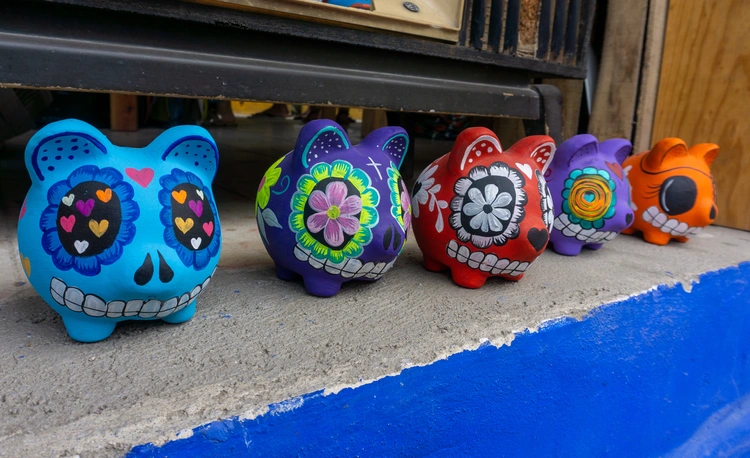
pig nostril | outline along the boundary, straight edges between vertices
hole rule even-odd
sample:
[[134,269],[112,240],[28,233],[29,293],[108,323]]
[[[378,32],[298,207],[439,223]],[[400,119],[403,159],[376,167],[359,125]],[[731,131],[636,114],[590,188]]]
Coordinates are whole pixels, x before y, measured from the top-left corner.
[[709,216],[711,220],[714,220],[716,217],[716,207],[712,205]]
[[142,265],[137,269],[134,275],[134,280],[137,285],[142,286],[149,282],[153,276],[154,270],[153,265],[150,254],[147,254]]
[[633,219],[633,215],[632,213],[628,213],[626,216],[626,224],[630,225]]
[[156,251],[159,257],[159,278],[162,283],[167,283],[173,279],[174,275],[174,271],[170,268],[160,252]]

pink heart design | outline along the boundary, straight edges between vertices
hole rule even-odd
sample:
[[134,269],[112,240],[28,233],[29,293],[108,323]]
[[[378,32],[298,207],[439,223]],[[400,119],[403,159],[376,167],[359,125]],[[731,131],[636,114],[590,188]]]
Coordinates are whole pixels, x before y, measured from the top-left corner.
[[19,216],[19,220],[23,218],[26,212],[26,201],[25,199]]
[[140,185],[144,188],[147,188],[150,183],[153,179],[154,175],[154,170],[150,168],[144,168],[139,170],[132,168],[126,168],[125,171],[127,176]]
[[76,207],[84,216],[89,217],[93,209],[95,203],[93,199],[89,199],[86,201],[80,200],[76,202]]
[[75,215],[71,215],[67,217],[61,217],[60,222],[60,224],[65,231],[69,233],[71,232],[73,228],[76,221],[76,219]]
[[203,223],[203,226],[202,226],[206,234],[210,237],[213,232],[214,228],[214,225],[212,221],[205,223]]
[[191,200],[188,204],[191,210],[193,210],[195,214],[199,217],[201,217],[203,212],[203,205],[202,201],[195,201]]

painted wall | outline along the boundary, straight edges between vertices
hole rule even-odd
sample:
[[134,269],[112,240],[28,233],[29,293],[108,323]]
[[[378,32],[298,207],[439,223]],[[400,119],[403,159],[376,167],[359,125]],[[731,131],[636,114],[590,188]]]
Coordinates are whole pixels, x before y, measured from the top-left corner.
[[466,351],[424,367],[407,369],[400,374],[330,396],[315,393],[272,406],[267,414],[251,420],[230,419],[195,428],[193,436],[157,447],[147,444],[132,450],[131,457],[156,456],[180,457],[242,455],[259,456],[600,456],[750,456],[750,262],[739,266],[703,275],[688,294],[681,286],[660,288],[621,302],[602,307],[580,321],[565,319],[548,324],[536,333],[521,333],[509,346]]

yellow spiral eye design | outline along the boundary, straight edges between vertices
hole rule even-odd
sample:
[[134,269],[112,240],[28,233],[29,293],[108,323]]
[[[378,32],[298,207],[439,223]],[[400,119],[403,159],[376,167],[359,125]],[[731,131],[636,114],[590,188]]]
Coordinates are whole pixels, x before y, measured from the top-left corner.
[[563,199],[562,210],[568,215],[571,222],[579,224],[585,229],[595,228],[599,229],[604,225],[604,221],[614,216],[615,212],[616,197],[614,193],[615,185],[608,172],[591,167],[581,170],[577,169],[572,171],[565,183],[565,188],[562,193]]
[[612,193],[608,184],[603,177],[596,175],[584,176],[575,181],[570,192],[570,196],[569,203],[572,213],[582,219],[592,221],[602,218],[608,212],[612,198]]

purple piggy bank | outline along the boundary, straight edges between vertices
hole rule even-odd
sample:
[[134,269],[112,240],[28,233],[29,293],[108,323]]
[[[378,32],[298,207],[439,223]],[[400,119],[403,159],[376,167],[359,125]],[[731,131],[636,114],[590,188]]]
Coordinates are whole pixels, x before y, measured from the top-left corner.
[[599,249],[605,243],[613,239],[633,222],[633,214],[630,203],[630,187],[624,170],[621,165],[633,149],[631,143],[623,139],[612,139],[599,143],[593,135],[583,134],[572,137],[559,146],[552,163],[547,172],[547,183],[554,201],[555,215],[554,227],[550,239],[554,251],[560,254],[572,256],[578,255],[584,246],[590,249]]
[[411,221],[410,197],[398,170],[408,147],[408,137],[403,129],[396,127],[381,128],[373,132],[357,145],[352,145],[345,132],[338,124],[327,120],[317,120],[307,124],[301,131],[294,150],[280,159],[267,170],[260,184],[256,200],[256,215],[259,231],[268,252],[274,261],[277,276],[284,280],[303,279],[306,290],[316,296],[327,297],[338,293],[342,283],[353,279],[374,281],[380,279],[393,265],[404,244]]

